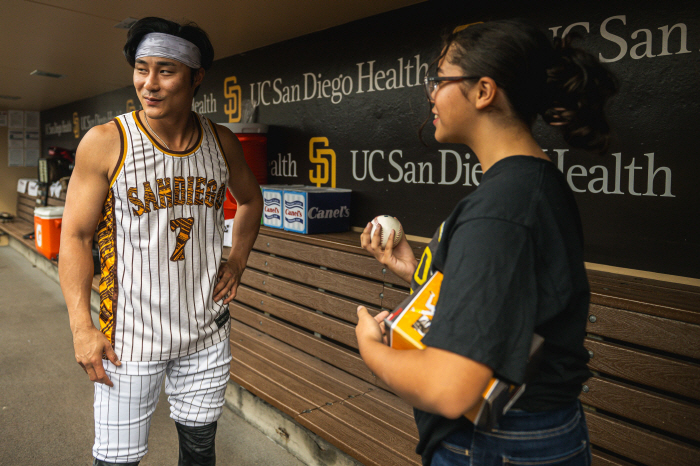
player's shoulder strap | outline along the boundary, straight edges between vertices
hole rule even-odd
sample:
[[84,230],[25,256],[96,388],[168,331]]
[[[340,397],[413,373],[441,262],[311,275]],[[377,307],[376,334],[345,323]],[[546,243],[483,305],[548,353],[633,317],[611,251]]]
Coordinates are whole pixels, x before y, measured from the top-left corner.
[[119,175],[122,172],[129,146],[127,135],[127,128],[128,122],[127,118],[131,117],[133,121],[133,115],[129,113],[115,117],[111,120],[116,124],[120,139],[120,145],[119,156],[116,164],[109,177],[109,183],[111,188]]
[[230,174],[231,172],[231,167],[228,159],[222,145],[218,130],[218,125],[208,118],[201,115],[197,114],[200,118],[204,119],[209,127],[214,138],[220,155],[223,159]]

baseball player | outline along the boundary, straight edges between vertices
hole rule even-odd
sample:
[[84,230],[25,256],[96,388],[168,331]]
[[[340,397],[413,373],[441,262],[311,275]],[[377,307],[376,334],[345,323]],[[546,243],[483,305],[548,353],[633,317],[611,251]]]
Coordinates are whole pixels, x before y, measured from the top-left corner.
[[[262,209],[261,191],[243,156],[240,144],[232,132],[191,111],[193,98],[213,60],[213,48],[205,32],[193,24],[180,25],[157,17],[140,20],[131,27],[123,53],[134,70],[133,82],[143,109],[118,116],[109,123],[92,128],[80,143],[66,201],[61,240],[59,275],[69,314],[76,359],[95,384],[94,412],[95,424],[94,465],[137,464],[146,453],[150,421],[156,406],[163,381],[180,440],[179,465],[215,465],[215,425],[222,411],[230,361],[228,304],[233,298],[259,228]],[[90,313],[90,297],[93,272],[91,247],[96,227],[101,259],[100,304],[100,330],[93,325]],[[221,264],[224,225],[223,204],[227,185],[239,203],[233,230],[233,246],[227,261]]]

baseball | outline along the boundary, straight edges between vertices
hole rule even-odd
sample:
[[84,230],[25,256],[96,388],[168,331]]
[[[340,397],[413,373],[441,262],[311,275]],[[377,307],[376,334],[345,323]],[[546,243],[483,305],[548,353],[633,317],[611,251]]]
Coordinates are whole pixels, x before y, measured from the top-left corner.
[[403,231],[401,223],[394,217],[387,215],[376,216],[372,221],[372,225],[371,236],[373,237],[378,226],[381,225],[381,235],[380,244],[382,248],[385,248],[389,240],[388,236],[393,228],[395,232],[393,247],[396,247],[399,243],[403,235]]

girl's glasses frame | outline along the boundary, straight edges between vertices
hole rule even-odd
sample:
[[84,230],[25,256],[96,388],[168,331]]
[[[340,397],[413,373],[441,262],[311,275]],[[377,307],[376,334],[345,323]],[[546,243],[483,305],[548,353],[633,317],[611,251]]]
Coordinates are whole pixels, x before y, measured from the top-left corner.
[[439,87],[441,82],[459,82],[465,80],[476,79],[480,79],[482,76],[429,76],[426,74],[423,81],[424,89],[429,100],[431,100],[432,95]]

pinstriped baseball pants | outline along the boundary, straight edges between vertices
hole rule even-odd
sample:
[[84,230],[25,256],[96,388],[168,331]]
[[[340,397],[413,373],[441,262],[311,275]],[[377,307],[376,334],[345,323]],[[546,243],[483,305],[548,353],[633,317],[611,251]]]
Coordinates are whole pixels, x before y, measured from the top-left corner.
[[92,456],[103,461],[115,463],[138,462],[147,452],[147,444],[151,418],[157,404],[164,377],[165,389],[170,405],[170,417],[179,423],[188,426],[203,426],[217,421],[223,410],[225,389],[228,381],[231,357],[229,341],[225,340],[215,345],[193,354],[168,361],[144,362],[124,362],[118,367],[107,360],[103,360],[104,367],[115,387],[96,383],[94,403],[95,429],[95,442]]

